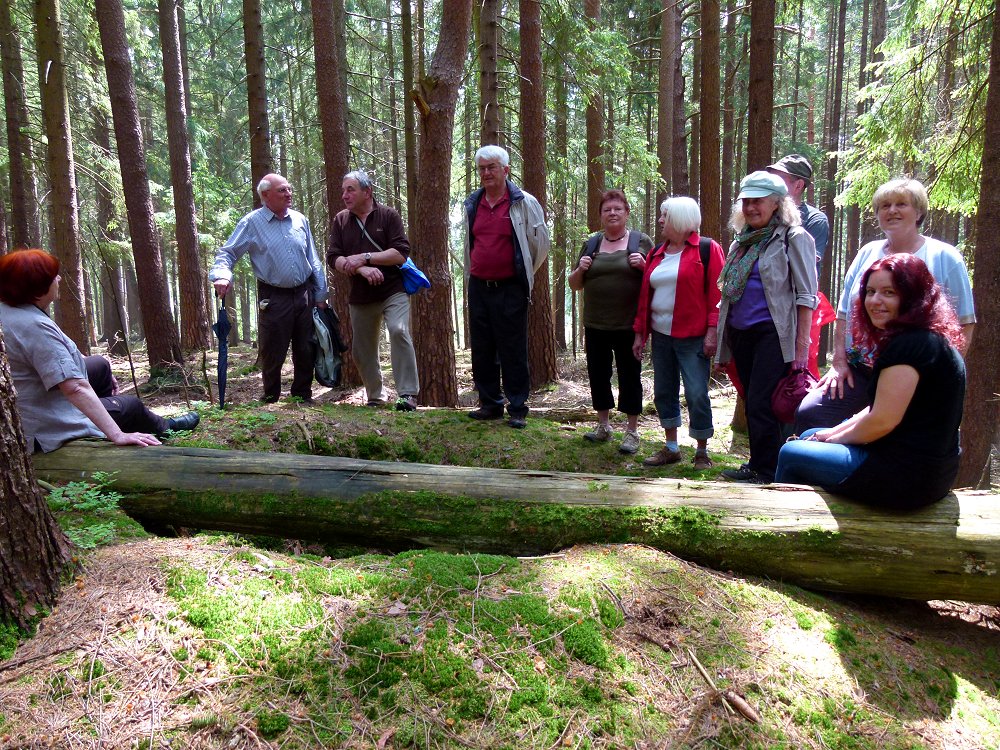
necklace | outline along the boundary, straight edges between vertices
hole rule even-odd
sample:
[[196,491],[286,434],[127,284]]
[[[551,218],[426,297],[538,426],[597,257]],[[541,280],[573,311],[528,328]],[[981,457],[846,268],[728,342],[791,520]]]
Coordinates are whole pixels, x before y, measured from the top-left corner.
[[611,243],[620,241],[625,238],[628,234],[628,229],[622,235],[616,238],[611,238],[605,233],[604,238],[607,242]]

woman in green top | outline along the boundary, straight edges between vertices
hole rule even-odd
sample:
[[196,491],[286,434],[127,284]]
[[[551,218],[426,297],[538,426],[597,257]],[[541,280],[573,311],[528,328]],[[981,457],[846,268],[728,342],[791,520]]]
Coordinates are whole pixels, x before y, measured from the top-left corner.
[[633,454],[639,449],[638,418],[642,408],[641,362],[632,354],[633,326],[647,253],[652,249],[653,243],[649,237],[626,227],[630,211],[627,199],[622,190],[608,190],[602,196],[600,211],[603,230],[585,241],[577,266],[568,278],[569,287],[575,291],[583,290],[583,319],[588,373],[593,404],[599,419],[598,428],[584,436],[590,442],[603,442],[611,439],[610,411],[615,404],[611,383],[613,363],[617,367],[619,386],[618,409],[627,415],[627,429],[619,449],[622,453]]

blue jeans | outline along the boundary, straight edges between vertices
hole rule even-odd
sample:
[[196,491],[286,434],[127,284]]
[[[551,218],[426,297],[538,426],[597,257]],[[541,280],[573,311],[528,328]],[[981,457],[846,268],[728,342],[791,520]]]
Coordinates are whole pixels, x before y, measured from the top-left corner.
[[662,427],[669,429],[679,427],[681,423],[679,393],[682,379],[689,413],[689,436],[696,440],[706,440],[714,434],[711,405],[708,393],[710,361],[703,353],[704,337],[676,338],[653,331],[652,336],[651,356],[654,369],[654,402]]
[[804,439],[818,432],[820,428],[808,429],[801,435],[801,439],[784,444],[780,450],[775,481],[780,482],[818,486],[834,491],[838,485],[854,473],[868,457],[869,451],[862,446],[810,441]]

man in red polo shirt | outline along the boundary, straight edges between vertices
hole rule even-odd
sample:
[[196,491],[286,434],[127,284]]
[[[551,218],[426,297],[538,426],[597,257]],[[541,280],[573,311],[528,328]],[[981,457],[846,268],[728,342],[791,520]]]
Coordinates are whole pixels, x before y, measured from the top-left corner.
[[486,145],[477,151],[475,159],[482,186],[465,201],[465,276],[468,298],[468,314],[474,385],[479,393],[479,407],[468,414],[471,418],[481,420],[502,419],[506,399],[510,427],[525,428],[529,390],[527,335],[528,310],[535,272],[543,263],[549,248],[549,236],[543,210],[536,199],[509,180],[509,154],[497,145]]

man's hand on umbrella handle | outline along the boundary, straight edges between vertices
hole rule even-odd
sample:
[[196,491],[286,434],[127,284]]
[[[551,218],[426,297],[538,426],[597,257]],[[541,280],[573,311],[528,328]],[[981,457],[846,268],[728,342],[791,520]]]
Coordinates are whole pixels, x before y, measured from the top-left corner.
[[214,286],[216,291],[216,297],[222,298],[226,296],[231,288],[232,284],[231,280],[227,280],[219,279],[214,282]]

